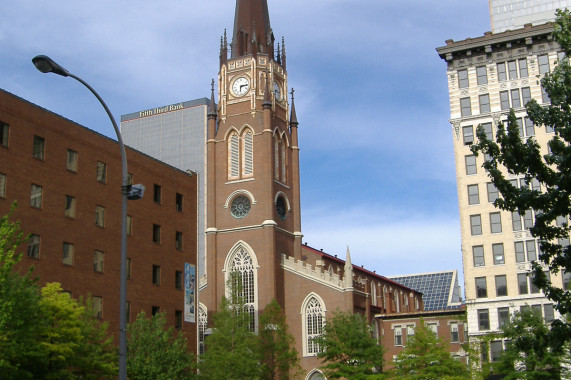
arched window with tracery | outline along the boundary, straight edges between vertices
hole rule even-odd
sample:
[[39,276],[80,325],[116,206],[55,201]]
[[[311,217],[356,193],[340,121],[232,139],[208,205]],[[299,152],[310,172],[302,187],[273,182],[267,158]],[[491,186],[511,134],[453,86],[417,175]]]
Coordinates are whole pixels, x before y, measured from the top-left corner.
[[276,130],[274,137],[274,179],[283,183],[287,183],[287,171],[286,148],[286,142],[284,137],[279,135]]
[[247,128],[240,134],[236,131],[231,132],[228,137],[228,179],[236,179],[245,178],[253,176],[254,165],[253,154],[253,133],[251,129]]
[[303,342],[304,356],[316,356],[321,350],[321,346],[314,340],[323,333],[323,328],[325,321],[325,308],[322,300],[316,294],[312,294],[307,297],[302,306],[303,338]]
[[230,254],[231,258],[227,264],[229,267],[226,272],[231,277],[226,277],[232,279],[231,288],[227,292],[233,292],[235,296],[239,297],[244,304],[244,311],[250,315],[249,321],[249,327],[250,331],[255,332],[257,328],[257,310],[256,305],[257,301],[256,278],[256,266],[252,257],[246,248],[239,244]]
[[232,132],[228,140],[228,175],[230,179],[236,178],[240,178],[240,166],[239,137],[237,132]]
[[207,327],[207,311],[205,305],[199,304],[198,327],[198,354],[201,355],[205,352],[205,334]]

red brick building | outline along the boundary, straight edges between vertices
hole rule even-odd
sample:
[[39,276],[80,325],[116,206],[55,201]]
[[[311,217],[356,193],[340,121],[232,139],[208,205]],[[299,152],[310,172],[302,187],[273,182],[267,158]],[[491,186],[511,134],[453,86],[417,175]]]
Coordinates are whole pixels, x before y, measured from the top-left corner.
[[[64,290],[76,297],[91,295],[94,301],[95,314],[110,322],[110,330],[118,340],[121,209],[121,168],[119,147],[117,142],[4,91],[0,89],[0,214],[8,213],[14,200],[19,202],[12,219],[21,221],[23,232],[31,235],[28,245],[20,247],[23,255],[22,267],[34,266],[40,285],[50,282],[59,282]],[[196,347],[196,323],[184,322],[193,307],[184,308],[184,283],[185,263],[196,265],[196,177],[167,165],[134,150],[127,149],[128,169],[134,183],[143,183],[146,187],[145,198],[128,203],[128,317],[132,322],[141,310],[149,315],[158,311],[166,311],[168,323],[183,330],[192,348]]]

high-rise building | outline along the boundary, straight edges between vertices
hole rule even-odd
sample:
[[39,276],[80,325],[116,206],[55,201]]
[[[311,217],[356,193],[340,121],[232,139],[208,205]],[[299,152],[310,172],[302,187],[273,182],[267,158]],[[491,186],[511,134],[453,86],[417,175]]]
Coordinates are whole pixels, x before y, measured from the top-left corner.
[[463,306],[461,296],[461,290],[458,281],[458,270],[452,270],[450,271],[445,271],[428,273],[393,276],[390,279],[422,293],[423,292],[424,310],[429,311],[455,309],[459,309]]
[[[520,128],[521,139],[534,138],[539,144],[543,152],[547,153],[547,142],[553,137],[553,130],[540,125],[534,125],[527,116],[524,106],[533,98],[540,104],[548,104],[549,100],[538,79],[554,68],[563,57],[559,47],[552,39],[553,25],[548,23],[499,33],[487,33],[483,36],[459,41],[447,40],[445,46],[437,48],[438,55],[446,62],[451,115],[451,135],[454,145],[461,230],[466,304],[470,338],[476,339],[481,335],[497,330],[508,320],[513,312],[528,307],[535,309],[548,321],[558,317],[551,302],[535,286],[528,275],[532,262],[538,258],[539,246],[528,230],[534,224],[534,211],[523,213],[503,211],[494,207],[493,203],[500,195],[482,167],[484,155],[475,156],[470,149],[476,138],[475,133],[477,127],[482,126],[490,139],[494,140],[499,122],[505,122],[510,109],[514,109]],[[523,177],[507,175],[515,186],[527,186],[541,191],[541,185],[535,179],[528,184]],[[503,343],[499,341],[491,343],[490,360],[496,360]],[[568,280],[551,274],[551,282],[566,287]]]
[[527,24],[539,25],[555,19],[555,10],[567,8],[571,5],[571,0],[489,0],[490,15],[492,28],[492,33],[499,33],[507,30],[511,30],[520,28]]

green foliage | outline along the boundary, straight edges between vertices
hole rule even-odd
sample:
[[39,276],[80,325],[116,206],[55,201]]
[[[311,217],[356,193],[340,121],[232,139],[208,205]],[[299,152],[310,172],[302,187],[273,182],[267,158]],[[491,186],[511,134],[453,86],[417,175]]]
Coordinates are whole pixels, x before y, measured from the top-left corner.
[[414,336],[408,339],[406,347],[403,351],[401,351],[395,360],[395,367],[393,371],[395,378],[411,380],[429,380],[444,379],[449,380],[470,379],[471,377],[464,363],[456,360],[452,357],[449,351],[448,343],[438,338],[436,334],[429,329],[421,318],[419,325],[415,330]]
[[383,367],[383,348],[378,344],[377,339],[373,337],[371,328],[362,315],[345,312],[337,310],[327,321],[324,327],[324,333],[315,340],[323,350],[317,355],[324,363],[322,369],[328,378],[334,379],[339,378],[360,379],[379,378]]
[[147,319],[145,312],[140,312],[133,323],[129,324],[127,347],[128,352],[127,363],[127,372],[130,378],[135,380],[140,379],[166,380],[175,379],[195,379],[195,360],[193,356],[188,350],[186,339],[182,333],[175,333],[173,327],[166,329],[166,318],[165,313],[159,313]]
[[[542,155],[538,144],[532,137],[522,142],[514,111],[510,112],[506,128],[500,124],[496,137],[497,143],[487,139],[484,131],[480,126],[477,131],[479,142],[471,147],[474,154],[485,153],[490,157],[483,165],[502,196],[493,203],[502,210],[525,212],[532,209],[536,212],[535,224],[530,230],[532,236],[539,239],[541,251],[540,260],[553,274],[563,270],[571,273],[571,246],[558,244],[558,239],[565,239],[569,237],[570,227],[568,222],[557,225],[558,217],[568,220],[571,212],[571,68],[565,59],[557,64],[552,72],[545,75],[541,83],[551,100],[551,105],[542,107],[533,99],[526,105],[528,117],[538,126],[547,126],[554,129],[554,136],[548,143],[550,150],[548,154]],[[557,310],[563,314],[571,312],[571,293],[552,284],[544,273],[540,263],[536,261],[533,265],[533,280],[556,305]],[[571,57],[571,13],[558,11],[554,34],[554,38],[568,57]],[[551,344],[554,349],[561,349],[565,341],[571,340],[571,329],[568,323],[554,320]],[[514,187],[506,177],[506,173],[513,175],[524,176],[528,184],[533,179],[538,180],[546,191],[542,193],[527,187]]]
[[294,338],[288,331],[285,315],[276,300],[272,299],[271,303],[267,305],[260,318],[260,325],[258,337],[259,357],[262,364],[262,379],[285,379],[289,378],[291,372],[299,372],[300,368],[299,363],[298,354],[294,347]]
[[535,380],[544,379],[560,379],[562,354],[549,348],[549,328],[544,323],[540,314],[530,310],[524,310],[514,314],[510,322],[502,327],[503,337],[508,340],[507,348],[503,353],[499,362],[494,364],[494,372],[504,375],[506,380],[525,379]]

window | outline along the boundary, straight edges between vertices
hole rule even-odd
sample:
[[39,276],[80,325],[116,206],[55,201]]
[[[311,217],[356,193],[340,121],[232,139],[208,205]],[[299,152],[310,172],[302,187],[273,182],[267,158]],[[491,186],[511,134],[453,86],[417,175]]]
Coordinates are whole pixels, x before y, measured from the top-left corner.
[[488,202],[492,203],[493,202],[499,197],[499,193],[497,188],[496,187],[493,183],[489,182],[488,184],[487,182],[487,188]]
[[479,310],[478,311],[478,326],[480,331],[486,330],[490,330],[489,317],[489,313],[488,309],[481,309]]
[[474,236],[481,235],[482,233],[481,220],[481,215],[471,215],[470,217],[471,231],[471,235]]
[[530,88],[529,87],[525,87],[521,89],[522,93],[522,97],[523,105],[525,106],[532,99],[531,96]]
[[502,341],[492,341],[491,343],[490,341],[491,361],[494,362],[499,361],[503,351],[503,348]]
[[151,311],[152,316],[156,315],[160,313],[160,307],[158,306],[152,306]]
[[496,294],[496,296],[507,296],[508,294],[507,287],[507,283],[506,276],[504,275],[497,275],[499,276],[495,276]]
[[471,105],[470,98],[468,97],[466,98],[461,98],[460,101],[461,112],[461,116],[465,117],[466,116],[471,116]]
[[526,246],[527,257],[528,261],[534,261],[537,259],[536,248],[536,244],[535,240],[529,240],[525,242]]
[[239,154],[240,156],[239,147],[239,138],[237,133],[233,133],[230,137],[228,147],[229,153],[229,178],[239,178]]
[[529,293],[528,286],[527,274],[525,273],[519,273],[517,276],[518,280],[518,284],[519,292],[520,295],[527,294]]
[[394,331],[394,345],[397,346],[402,346],[402,330],[401,326],[395,326]]
[[501,110],[508,110],[510,107],[509,99],[509,95],[508,91],[500,91],[500,96]]
[[503,308],[499,308],[497,309],[498,317],[498,322],[499,328],[501,328],[505,326],[510,320],[509,307],[505,307]]
[[305,341],[306,345],[306,355],[314,356],[321,352],[321,347],[314,339],[323,334],[324,315],[322,306],[318,299],[313,296],[309,301],[304,309],[305,313],[304,320],[306,324],[305,329],[306,337]]
[[554,309],[553,304],[545,304],[543,305],[544,313],[544,321],[550,323],[548,322],[552,322],[554,319]]
[[178,290],[182,290],[183,288],[183,272],[181,271],[175,271],[175,288]]
[[161,204],[161,186],[156,184],[155,183],[153,189],[154,187],[153,199],[155,203],[160,204]]
[[479,185],[475,184],[473,185],[469,185],[467,186],[468,192],[468,201],[469,205],[479,204],[479,193],[478,186]]
[[132,258],[127,258],[126,273],[127,280],[132,278],[131,259]]
[[127,235],[131,236],[132,234],[132,217],[131,215],[127,215]]
[[98,319],[102,319],[102,297],[94,296],[93,295],[92,300],[93,316]]
[[517,108],[521,107],[521,101],[520,96],[519,89],[512,89],[511,92],[512,102],[512,106],[513,108]]
[[484,277],[477,277],[476,279],[475,277],[476,290],[476,294],[477,298],[487,298],[487,285],[486,278]]
[[97,160],[96,174],[96,178],[98,182],[102,183],[106,183],[106,163],[105,163],[98,161]]
[[183,244],[183,236],[182,232],[176,231],[175,234],[175,248],[178,250],[182,250]]
[[205,338],[208,318],[207,317],[207,312],[205,308],[201,305],[199,305],[198,310],[198,341],[199,345],[198,350],[198,355],[204,354],[205,350]]
[[175,324],[174,326],[176,330],[181,330],[182,328],[182,322],[183,320],[182,315],[182,311],[180,310],[175,310]]
[[502,233],[501,216],[500,212],[493,212],[495,213],[490,213],[490,223],[491,233]]
[[480,345],[480,349],[481,361],[482,363],[486,363],[489,362],[488,347],[488,343],[486,342],[481,342]]
[[160,243],[161,228],[160,225],[154,224],[153,223],[152,237],[152,241],[156,243]]
[[42,206],[42,187],[38,185],[32,184],[31,187],[31,199],[30,203],[31,207],[36,208],[41,208]]
[[459,334],[458,323],[451,323],[450,325],[451,337],[450,341],[453,342],[459,342]]
[[183,208],[183,195],[179,193],[176,193],[175,206],[176,211],[181,212],[182,212]]
[[[232,259],[227,261],[226,272],[229,274],[234,273],[238,275],[233,278],[239,283],[230,284],[228,291],[236,291],[242,299],[244,303],[244,311],[250,314],[250,331],[255,332],[257,324],[257,313],[256,309],[257,301],[257,290],[255,285],[256,273],[253,257],[243,246],[239,246],[231,253]],[[317,299],[315,300],[321,305]]]
[[542,74],[548,73],[550,71],[548,55],[541,55],[537,57],[538,59],[539,69],[539,73]]
[[231,179],[237,179],[241,177],[251,177],[253,174],[253,132],[249,129],[247,129],[239,136],[237,132],[233,132],[229,137],[228,146],[228,177]]
[[541,192],[541,185],[539,181],[535,178],[532,178],[531,183],[531,189],[535,191]]
[[45,142],[44,138],[38,136],[34,136],[33,143],[33,157],[35,158],[43,161],[45,158]]
[[105,207],[98,205],[96,205],[95,216],[95,225],[100,227],[104,227],[105,223]]
[[464,88],[469,87],[469,84],[468,73],[466,69],[462,70],[459,70],[458,72],[459,88]]
[[505,62],[501,62],[503,63],[498,63],[497,66],[498,79],[499,81],[503,81],[507,80],[506,67]]
[[503,264],[505,263],[504,254],[504,250],[503,243],[498,243],[496,244],[492,244],[492,248],[494,260],[494,264],[496,265]]
[[480,113],[486,113],[490,112],[490,103],[489,94],[482,94],[484,95],[479,95],[479,99]]
[[492,127],[492,123],[482,123],[481,126],[483,128],[486,135],[487,139],[493,141],[494,139]]
[[413,337],[414,335],[415,329],[414,331],[415,326],[413,325],[408,325],[406,326],[407,332],[407,340],[409,337]]
[[534,284],[534,279],[533,274],[530,273],[530,275],[528,275],[528,277],[530,281],[530,293],[534,294],[539,293],[539,289],[535,283]]
[[520,241],[518,241],[514,243],[515,254],[516,258],[516,262],[525,262],[525,253],[524,242]]
[[104,254],[102,251],[96,250],[94,252],[94,271],[99,273],[103,273],[104,269]]
[[513,213],[512,211],[512,225],[513,231],[520,231],[523,229],[522,226],[522,222],[521,217],[518,211],[514,211]]
[[5,123],[1,122],[0,123],[0,146],[7,147],[8,147],[9,131],[9,125]]
[[466,157],[465,155],[466,174],[468,175],[477,174],[476,157],[475,155],[467,155]]
[[155,285],[160,285],[160,266],[156,265],[153,265],[152,268],[152,283]]
[[73,244],[64,242],[63,245],[63,256],[62,260],[64,265],[73,265],[74,255],[74,246]]
[[517,65],[516,61],[509,61],[508,64],[508,70],[509,78],[510,80],[514,79],[518,79],[518,74]]
[[31,234],[28,241],[27,255],[31,258],[39,259],[40,253],[40,236],[35,234]]
[[71,218],[75,218],[76,214],[76,198],[72,196],[68,195],[66,195],[64,215]]
[[438,324],[436,323],[426,323],[426,328],[427,326],[428,330],[432,332],[438,336]]
[[533,214],[531,210],[526,210],[523,216],[524,225],[524,229],[528,230],[529,229],[533,227],[534,223],[533,218]]
[[519,70],[520,78],[524,78],[528,77],[528,70],[526,58],[523,58],[518,60],[519,66]]
[[530,118],[526,117],[524,117],[525,133],[527,137],[534,136],[535,134],[534,124]]
[[480,85],[484,85],[488,83],[487,77],[487,73],[486,66],[481,66],[476,68],[477,80],[477,84]]
[[75,150],[68,149],[67,152],[67,165],[66,163],[67,170],[74,172],[77,172],[78,158],[78,154]]
[[484,266],[485,264],[484,255],[484,251],[483,246],[475,246],[472,248],[473,252],[474,267],[480,266]]
[[549,96],[546,90],[545,90],[542,85],[541,89],[542,95],[542,103],[551,103]]
[[474,138],[473,127],[471,126],[464,126],[463,129],[463,137],[464,145],[470,145],[474,142]]
[[6,175],[2,173],[0,173],[0,198],[5,198],[6,196]]

